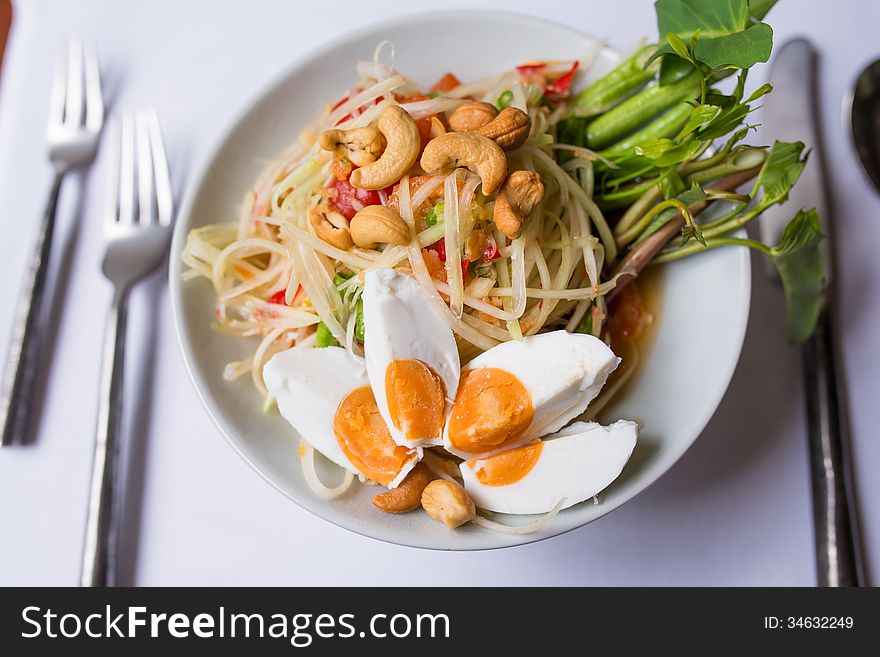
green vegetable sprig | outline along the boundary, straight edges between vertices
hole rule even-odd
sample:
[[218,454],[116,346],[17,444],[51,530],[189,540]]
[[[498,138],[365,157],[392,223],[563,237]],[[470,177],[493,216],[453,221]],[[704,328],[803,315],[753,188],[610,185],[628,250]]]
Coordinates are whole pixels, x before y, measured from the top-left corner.
[[[773,30],[763,19],[776,0],[656,0],[659,42],[639,50],[578,94],[569,102],[569,114],[557,126],[557,141],[594,150],[600,156],[594,163],[594,198],[611,220],[619,258],[607,266],[624,275],[618,282],[624,284],[649,262],[666,262],[725,245],[741,245],[756,249],[771,258],[782,279],[788,307],[789,338],[800,342],[810,336],[817,318],[823,279],[817,244],[821,238],[816,210],[798,211],[778,245],[772,247],[734,234],[772,205],[784,203],[807,162],[804,144],[776,142],[772,147],[744,143],[752,127],[748,121],[757,101],[773,90],[767,83],[746,94],[747,73],[751,67],[770,58]],[[708,222],[698,223],[695,216],[706,208],[720,204],[724,211]],[[720,81],[735,76],[732,91],[721,91]],[[755,182],[747,195],[735,189],[751,178]],[[561,160],[572,156],[562,152]]]

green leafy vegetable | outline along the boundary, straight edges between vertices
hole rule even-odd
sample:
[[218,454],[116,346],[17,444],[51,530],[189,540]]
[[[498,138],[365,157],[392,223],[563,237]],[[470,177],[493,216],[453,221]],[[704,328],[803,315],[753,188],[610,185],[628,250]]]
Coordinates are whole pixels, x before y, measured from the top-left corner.
[[770,56],[773,32],[769,25],[754,19],[749,12],[748,0],[657,0],[656,5],[659,35],[670,35],[658,53],[673,51],[681,57],[679,50],[685,41],[694,40],[693,54],[696,59],[712,69],[731,67],[747,69],[759,62],[766,62]]
[[801,159],[801,155],[804,150],[804,144],[800,142],[789,143],[776,141],[770,150],[768,158],[755,182],[751,196],[755,196],[759,188],[763,190],[764,196],[762,203],[766,206],[772,203],[786,201],[789,192],[801,174],[806,164],[806,156]]
[[[769,60],[774,32],[763,20],[776,0],[656,0],[658,43],[640,50],[570,100],[568,114],[557,125],[556,141],[599,151],[589,170],[572,167],[579,182],[593,190],[593,197],[609,221],[619,258],[612,257],[605,269],[627,275],[619,280],[630,281],[648,262],[666,262],[725,245],[741,245],[760,250],[774,260],[785,287],[789,311],[789,334],[793,340],[803,340],[814,328],[822,285],[817,243],[821,238],[815,211],[799,213],[789,225],[780,244],[772,247],[734,234],[772,205],[786,202],[808,159],[803,144],[776,142],[769,148],[744,144],[753,126],[748,121],[756,103],[773,89],[768,83],[747,92],[747,74],[752,65]],[[698,224],[694,216],[706,207],[722,207],[713,220]],[[572,152],[561,150],[555,156],[560,164],[570,161]],[[736,191],[751,178],[755,182],[747,195]],[[731,90],[718,84],[724,79],[736,76]],[[588,316],[577,330],[585,330],[593,318]]]
[[780,243],[770,250],[770,256],[782,282],[787,306],[787,316],[788,336],[791,341],[798,343],[807,339],[814,330],[821,307],[822,292],[824,287],[824,275],[819,245],[822,238],[818,216],[814,208],[807,211],[800,210],[784,230]]

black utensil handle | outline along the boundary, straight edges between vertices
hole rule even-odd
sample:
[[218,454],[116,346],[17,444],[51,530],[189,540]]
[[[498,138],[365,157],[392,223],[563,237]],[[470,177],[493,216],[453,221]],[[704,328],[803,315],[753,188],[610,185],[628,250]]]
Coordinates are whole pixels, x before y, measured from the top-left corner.
[[859,564],[859,548],[854,510],[848,446],[842,429],[834,359],[834,347],[830,314],[827,309],[822,309],[813,337],[804,344],[802,349],[807,408],[818,585],[825,587],[862,586]]

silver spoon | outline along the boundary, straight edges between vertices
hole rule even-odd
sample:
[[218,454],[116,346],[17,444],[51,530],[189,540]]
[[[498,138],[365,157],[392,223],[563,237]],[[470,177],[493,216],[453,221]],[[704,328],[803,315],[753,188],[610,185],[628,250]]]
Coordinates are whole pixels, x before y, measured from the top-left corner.
[[858,77],[852,94],[850,111],[851,131],[854,146],[862,167],[876,189],[880,192],[880,58],[867,66]]

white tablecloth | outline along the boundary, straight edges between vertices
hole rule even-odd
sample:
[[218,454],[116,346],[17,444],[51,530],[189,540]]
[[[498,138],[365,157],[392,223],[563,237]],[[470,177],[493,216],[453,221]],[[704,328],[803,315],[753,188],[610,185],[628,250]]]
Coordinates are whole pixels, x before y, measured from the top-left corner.
[[[238,458],[209,420],[188,380],[174,335],[165,280],[158,276],[135,291],[128,356],[128,395],[134,456],[123,551],[125,584],[379,585],[812,585],[815,580],[805,429],[798,352],[785,343],[781,292],[765,282],[756,266],[751,319],[742,358],[727,395],[703,436],[659,483],[617,511],[584,528],[532,546],[485,553],[436,553],[392,546],[349,533],[308,514],[269,487]],[[420,12],[419,2],[334,2],[171,0],[18,0],[0,93],[0,281],[0,344],[5,346],[21,274],[51,178],[42,138],[54,55],[64,38],[74,34],[98,45],[111,110],[156,107],[162,120],[175,186],[181,191],[195,166],[236,111],[289,61],[341,33],[401,12]],[[56,309],[46,353],[52,363],[42,380],[44,410],[32,446],[0,450],[0,585],[73,584],[77,582],[91,454],[100,344],[110,289],[98,270],[102,251],[100,216],[105,160],[101,154],[89,174],[73,176],[65,183],[54,258]],[[872,0],[828,2],[783,0],[770,16],[778,43],[797,34],[808,34],[821,49],[824,123],[837,204],[843,349],[867,562],[880,569],[880,510],[869,503],[880,500],[879,444],[880,320],[880,201],[860,174],[840,118],[841,100],[861,65],[878,54],[875,26],[880,25],[880,5]],[[449,0],[443,7],[487,7],[539,15],[606,37],[612,45],[626,50],[639,36],[656,34],[652,3],[646,0],[562,2]]]

